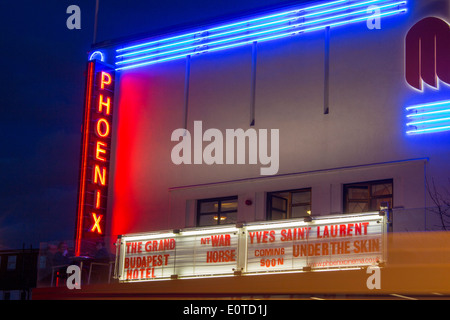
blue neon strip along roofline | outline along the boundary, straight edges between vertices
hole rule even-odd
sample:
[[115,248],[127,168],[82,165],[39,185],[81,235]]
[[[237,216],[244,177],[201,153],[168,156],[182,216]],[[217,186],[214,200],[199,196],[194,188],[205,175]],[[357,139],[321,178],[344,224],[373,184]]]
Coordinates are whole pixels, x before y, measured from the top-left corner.
[[[255,42],[262,42],[286,37],[302,33],[310,32],[320,30],[326,27],[332,27],[359,22],[367,20],[371,16],[366,16],[364,17],[350,20],[345,22],[341,22],[332,24],[323,25],[318,27],[310,28],[298,31],[290,31],[285,33],[272,36],[254,39],[232,44],[210,49],[209,48],[191,53],[194,54],[198,54],[217,51],[249,44]],[[179,54],[181,55],[172,56],[165,58],[154,60],[122,67],[115,68],[117,71],[139,67],[145,66],[149,65],[178,59],[186,57],[191,54]],[[406,9],[402,9],[388,12],[380,14],[380,17],[390,16],[406,12]]]
[[[359,3],[354,3],[350,5],[340,6],[340,7],[309,14],[302,14],[302,15],[264,23],[252,26],[249,26],[235,30],[228,31],[217,34],[210,34],[211,30],[219,29],[217,28],[186,34],[190,36],[200,34],[208,34],[200,38],[196,38],[195,41],[200,41],[204,38],[211,39],[230,34],[232,34],[259,28],[266,26],[285,22],[298,20],[302,18],[306,18],[323,15],[336,12],[369,5],[380,2],[385,2],[390,0],[370,0]],[[157,51],[162,49],[193,42],[192,39],[182,41],[154,47],[130,52],[122,54],[116,56],[116,58],[131,56],[153,51]],[[303,25],[317,23],[323,21],[336,19],[340,17],[353,15],[367,11],[366,9],[354,12],[348,12],[341,15],[314,20],[310,22],[303,23]],[[406,0],[389,3],[388,5],[380,6],[380,9],[400,5],[406,4]],[[169,39],[164,39],[156,41],[140,45],[139,48],[160,42],[167,42]],[[294,11],[289,11],[288,14],[299,13],[299,9]],[[131,47],[115,50],[119,52],[123,51]],[[263,19],[255,19],[259,21]],[[339,1],[340,4],[343,1]],[[263,20],[267,20],[267,17]],[[184,37],[186,36],[179,36]]]
[[[194,49],[198,47],[198,45],[192,45],[194,46],[184,47],[180,48],[153,54],[149,55],[142,56],[137,58],[133,58],[117,62],[116,65],[145,60],[178,52],[182,51],[186,51]],[[322,22],[333,19],[336,17],[328,17],[324,18],[294,25],[285,26],[253,33],[250,36],[254,36],[271,33],[288,29],[298,26],[304,26],[316,24]],[[249,34],[245,34],[240,36],[211,42],[208,43],[208,46],[229,42],[236,40],[240,40],[245,38],[249,38]],[[353,15],[357,15],[362,13],[366,13],[366,9],[362,10],[349,13],[346,13],[339,15],[339,18],[344,17],[348,17]],[[163,48],[168,46],[161,46],[163,47],[158,47],[131,53],[128,55],[133,55],[142,53],[150,51],[158,51]],[[382,6],[378,7],[381,9],[384,9],[398,6],[400,4],[404,4],[406,1],[400,1],[395,3]],[[116,58],[127,56],[125,55],[120,55]],[[265,25],[273,24],[275,22],[271,22]],[[262,26],[260,25],[251,27],[252,28]],[[318,29],[323,29],[322,24]],[[245,30],[249,30],[250,28],[246,28]],[[367,19],[365,16],[363,20]],[[287,20],[286,18],[283,22]],[[210,39],[213,37],[209,37]]]
[[199,30],[185,34],[180,35],[167,38],[160,39],[155,41],[147,42],[136,45],[126,47],[117,49],[116,51],[119,52],[135,49],[159,43],[173,40],[191,36],[199,33],[211,31],[215,31],[233,27],[254,22],[273,18],[298,12],[300,10],[311,10],[328,6],[336,5],[337,4],[346,2],[349,0],[339,0],[330,2],[305,8],[295,9],[284,12],[282,12],[260,17],[224,25],[209,29],[205,30]]
[[338,0],[318,5],[295,9],[228,24],[194,32],[187,33],[117,49],[116,64],[116,70],[130,69],[183,58],[187,56],[229,49],[257,42],[263,42],[295,35],[324,29],[328,27],[335,27],[365,21],[373,17],[374,13],[367,8],[371,5],[376,5],[380,12],[379,18],[395,15],[406,12],[407,0],[366,0],[362,1],[354,0]]

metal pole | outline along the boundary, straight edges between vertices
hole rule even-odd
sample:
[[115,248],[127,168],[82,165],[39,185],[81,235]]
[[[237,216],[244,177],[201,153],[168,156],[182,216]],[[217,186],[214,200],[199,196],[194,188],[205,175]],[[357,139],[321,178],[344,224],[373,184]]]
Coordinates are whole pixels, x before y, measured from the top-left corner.
[[96,42],[97,34],[97,30],[98,14],[99,4],[99,0],[96,0],[95,16],[94,25],[93,43],[94,45]]
[[251,91],[250,112],[250,126],[254,126],[255,124],[255,110],[256,88],[256,78],[257,56],[257,43],[255,40],[252,45],[252,55],[251,76]]
[[330,27],[328,26],[325,30],[325,44],[324,65],[324,114],[329,114],[329,79],[330,57]]

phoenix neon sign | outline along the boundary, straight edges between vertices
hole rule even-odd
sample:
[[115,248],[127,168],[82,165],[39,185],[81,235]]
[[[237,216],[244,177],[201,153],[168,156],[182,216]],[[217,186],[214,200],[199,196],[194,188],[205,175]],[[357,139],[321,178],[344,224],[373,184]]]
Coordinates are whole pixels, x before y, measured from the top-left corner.
[[87,80],[82,138],[81,167],[80,174],[75,247],[75,254],[79,256],[88,250],[88,246],[94,244],[104,236],[106,219],[106,210],[109,166],[111,142],[112,110],[114,90],[114,70],[110,67],[97,60],[88,62]]
[[407,11],[406,7],[407,1],[391,0],[367,0],[361,1],[337,0],[314,5],[293,8],[283,11],[255,17],[245,20],[237,21],[226,24],[158,39],[127,45],[117,49],[115,66],[117,71],[122,70],[141,67],[172,60],[181,59],[189,56],[235,48],[257,42],[264,42],[316,31],[331,27],[335,27],[364,22],[374,17],[368,7],[376,5],[379,10],[378,18],[398,15]]

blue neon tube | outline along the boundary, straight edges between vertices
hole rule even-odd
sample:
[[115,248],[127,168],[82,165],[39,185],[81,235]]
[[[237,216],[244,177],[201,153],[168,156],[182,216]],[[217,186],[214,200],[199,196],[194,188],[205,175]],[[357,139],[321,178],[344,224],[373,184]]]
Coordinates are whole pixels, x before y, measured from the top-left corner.
[[447,101],[441,101],[424,104],[416,105],[407,107],[406,110],[413,110],[418,109],[431,108],[444,105],[450,105],[450,100],[445,100]]
[[[356,2],[349,4],[349,0],[339,0],[305,8],[301,8],[220,26],[202,31],[188,33],[181,35],[170,37],[117,49],[116,52],[121,53],[116,56],[116,70],[123,70],[183,58],[187,56],[233,48],[255,42],[262,42],[299,34],[323,29],[327,27],[335,27],[364,21],[374,16],[365,9],[353,10],[371,4],[378,4],[377,9],[393,9],[389,11],[381,11],[379,17],[386,17],[406,12],[406,1],[380,0],[369,0]],[[310,10],[316,10],[321,9],[316,12],[306,12]],[[260,23],[255,25],[248,25],[254,22]],[[219,33],[213,33],[218,30],[224,31]],[[307,19],[312,17],[316,19]]]
[[210,32],[229,28],[250,23],[287,15],[297,13],[301,10],[312,10],[329,6],[331,6],[345,2],[349,0],[340,0],[313,6],[305,8],[295,9],[289,11],[273,14],[252,19],[233,23],[220,26],[202,31],[200,30],[198,31],[171,37],[149,42],[117,49],[116,52],[119,52],[131,50],[160,43],[191,36],[204,32]]
[[407,131],[408,134],[413,134],[430,133],[436,132],[449,131],[450,129],[450,125],[446,126],[437,127],[422,129]]
[[[315,24],[321,22],[331,20],[336,18],[334,17],[328,17],[326,18],[320,19],[294,25],[290,25],[262,31],[250,34],[246,34],[239,36],[216,41],[210,42],[206,45],[211,46],[217,44],[225,43],[246,38],[250,38],[250,36],[256,36],[264,34],[275,33],[275,32],[298,27]],[[117,62],[116,65],[129,63],[137,61],[145,60],[161,56],[179,52],[192,50],[198,47],[200,45],[194,45],[192,46],[184,47],[150,55],[147,55],[136,58],[129,59]],[[381,9],[389,8],[397,6],[406,2],[404,1],[394,3],[378,7]],[[363,13],[366,13],[366,10],[363,10],[350,13],[346,13],[338,16],[339,17],[348,17],[351,15],[355,15]],[[132,55],[145,52],[159,50],[169,46],[158,47],[146,50],[138,51],[138,53],[129,53]],[[318,29],[323,29],[325,26],[319,26]],[[361,20],[365,20],[368,18],[366,16]],[[262,26],[260,25],[254,26],[254,28]],[[126,55],[121,55],[116,57],[122,57]],[[248,30],[251,28],[247,28],[244,30]],[[343,22],[347,24],[347,21]],[[274,22],[268,23],[273,24]],[[335,26],[338,24],[334,24]]]
[[437,101],[429,103],[410,106],[406,107],[405,110],[411,113],[406,116],[409,120],[414,120],[405,124],[408,128],[407,134],[415,134],[439,132],[450,130],[450,100],[445,100],[443,101]]
[[450,109],[442,109],[444,110],[429,111],[431,112],[416,113],[407,115],[408,118],[418,117],[422,117],[428,115],[440,114],[445,113],[450,113]]
[[[258,20],[267,20],[273,16],[286,15],[301,12],[298,10],[290,11],[286,14],[280,14],[258,19],[249,20],[246,27],[228,31],[217,34],[212,34],[210,33],[220,28],[216,28],[210,29],[203,31],[195,32],[180,36],[151,42],[133,47],[140,47],[149,46],[155,44],[159,44],[155,47],[129,52],[115,56],[118,58],[137,55],[149,52],[156,51],[166,48],[174,47],[179,45],[191,43],[200,42],[205,39],[210,39],[241,32],[247,32],[254,29],[262,28],[266,26],[288,22],[311,17],[324,15],[341,11],[347,12],[343,14],[315,20],[303,23],[304,25],[317,23],[322,21],[333,20],[342,17],[348,17],[348,16],[367,12],[364,10],[353,12],[348,12],[348,9],[360,7],[376,3],[385,2],[390,0],[371,0],[353,4],[314,13],[299,15],[252,26],[248,26],[248,23]],[[167,42],[171,39],[190,36],[201,34],[204,35],[194,39],[190,39],[164,45],[159,45],[162,42]],[[379,7],[380,9],[402,5],[406,5],[406,1],[400,1]],[[117,52],[125,51],[123,49],[118,49]],[[220,27],[222,29],[228,26]],[[234,27],[236,24],[232,24]]]
[[[354,23],[367,20],[371,16],[365,16],[363,17],[354,19],[342,22],[332,23],[334,24],[328,24],[301,30],[292,30],[281,34],[253,39],[214,48],[208,48],[191,53],[194,54],[199,54],[208,52],[212,52],[240,46],[255,42],[263,42],[271,40],[278,39],[290,36],[297,34],[310,32],[320,30],[328,26],[333,27]],[[160,58],[153,60],[148,61],[130,65],[116,68],[117,71],[122,70],[145,66],[157,63],[183,58],[190,54],[183,53],[185,54],[181,54],[164,58]],[[391,16],[400,13],[406,12],[406,8],[401,10],[390,11],[380,14],[380,17]]]

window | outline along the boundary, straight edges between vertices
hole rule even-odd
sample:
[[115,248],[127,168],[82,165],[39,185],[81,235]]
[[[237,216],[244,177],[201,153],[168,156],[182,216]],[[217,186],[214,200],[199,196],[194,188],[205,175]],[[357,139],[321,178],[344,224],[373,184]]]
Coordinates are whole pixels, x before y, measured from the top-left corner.
[[39,256],[39,269],[45,269],[47,266],[47,258],[44,254],[43,256]]
[[9,255],[11,256],[8,256],[7,263],[7,270],[15,270],[16,268],[16,262],[17,256],[13,255]]
[[220,198],[200,200],[197,203],[197,226],[208,226],[228,224],[232,224],[237,222],[237,216],[238,200],[237,195],[233,197]]
[[267,202],[267,209],[268,207],[267,218],[269,220],[273,220],[297,218],[305,217],[311,215],[311,188],[306,188],[308,189],[303,189],[268,193]]
[[349,213],[353,213],[373,211],[379,211],[382,202],[387,202],[392,209],[393,204],[393,180],[383,180],[381,181],[376,181],[344,185],[344,212]]

